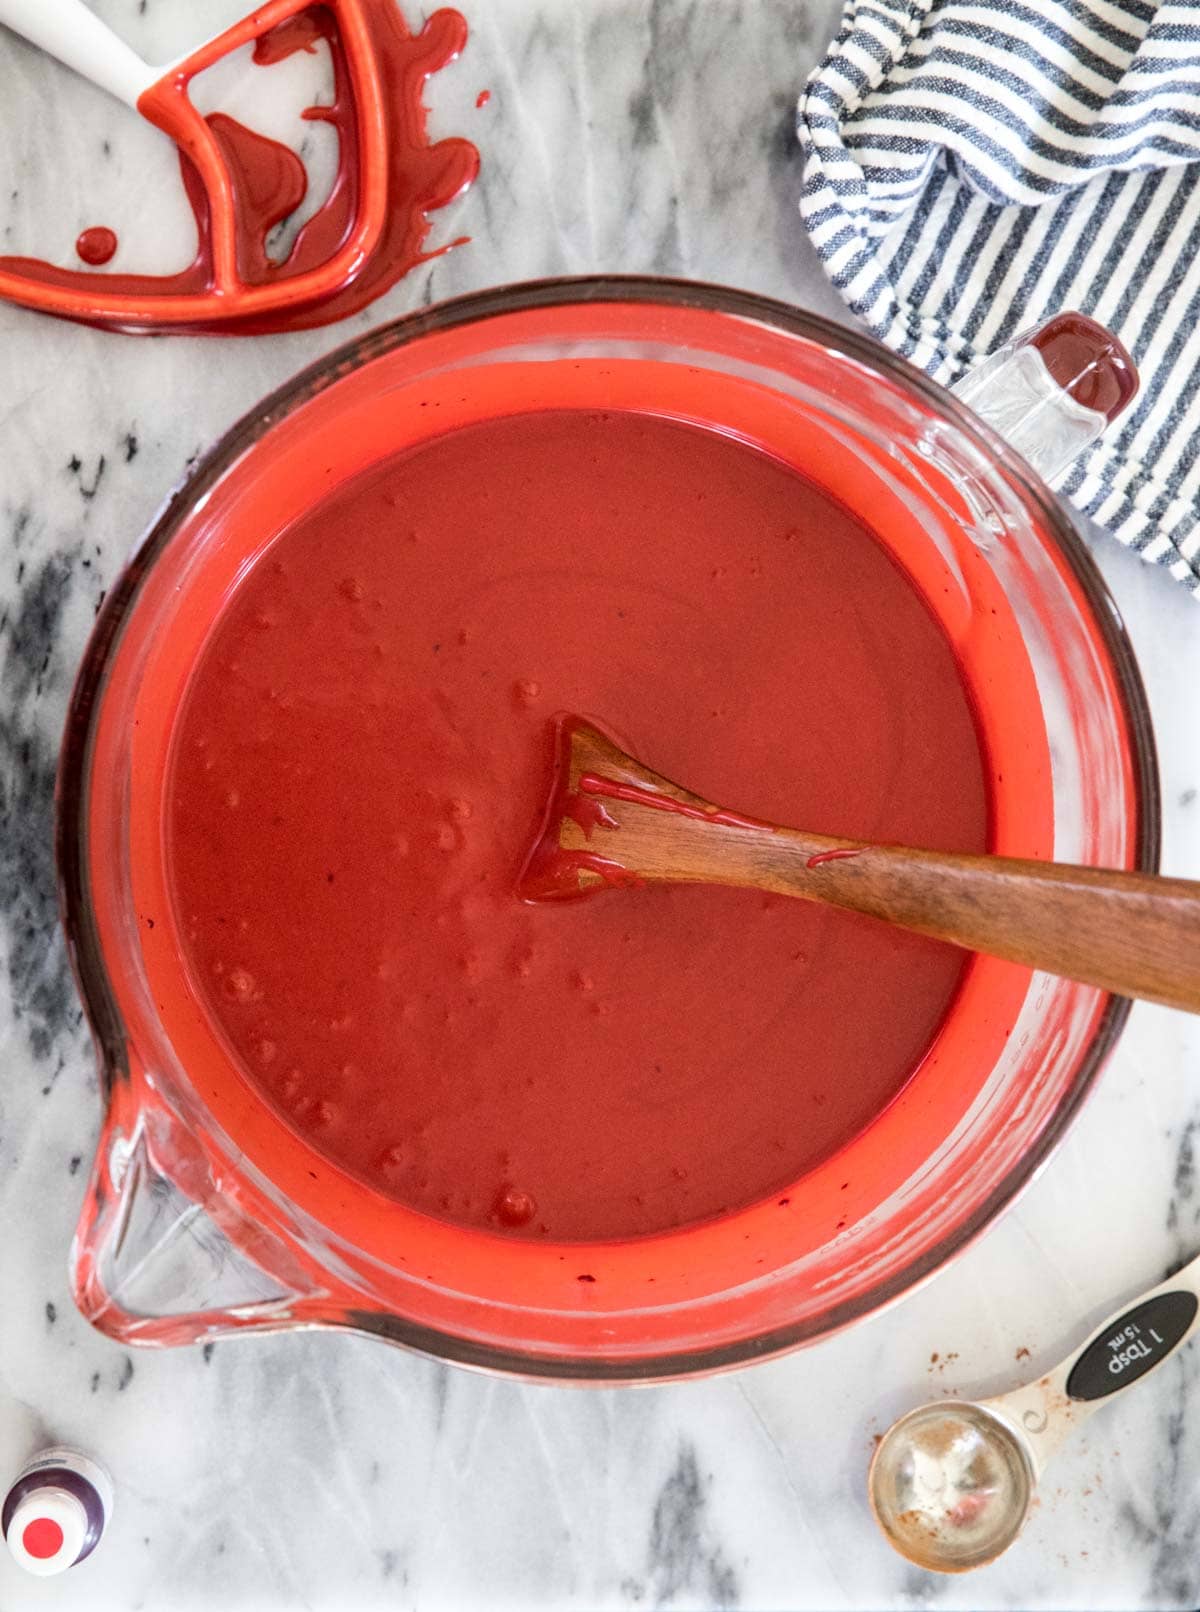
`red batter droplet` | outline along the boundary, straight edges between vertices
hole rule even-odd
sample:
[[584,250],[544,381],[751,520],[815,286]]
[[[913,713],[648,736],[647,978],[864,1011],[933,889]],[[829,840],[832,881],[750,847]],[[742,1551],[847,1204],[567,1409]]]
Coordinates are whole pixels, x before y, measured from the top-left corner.
[[477,109],[481,109],[487,105],[491,97],[491,92],[487,89],[482,89],[476,99],[476,105]]
[[58,1522],[49,1517],[39,1517],[27,1524],[22,1533],[22,1546],[28,1555],[39,1560],[47,1560],[55,1556],[62,1548],[64,1541],[63,1530]]
[[118,245],[118,238],[114,231],[104,226],[96,226],[84,230],[78,237],[76,243],[76,253],[82,261],[93,266],[100,266],[108,263],[115,255]]
[[530,1194],[511,1186],[505,1186],[496,1197],[495,1212],[501,1223],[512,1228],[526,1225],[533,1219],[537,1209],[536,1202]]

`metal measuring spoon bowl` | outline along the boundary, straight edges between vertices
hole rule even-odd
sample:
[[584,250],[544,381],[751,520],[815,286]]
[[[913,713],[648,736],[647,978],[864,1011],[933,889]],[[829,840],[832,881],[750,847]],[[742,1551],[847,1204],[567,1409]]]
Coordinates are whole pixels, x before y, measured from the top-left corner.
[[918,1407],[894,1422],[878,1444],[867,1475],[871,1509],[888,1542],[902,1555],[921,1568],[948,1573],[965,1571],[990,1563],[1013,1543],[1027,1519],[1043,1470],[1061,1441],[1106,1400],[1148,1374],[1184,1344],[1200,1326],[1200,1256],[1136,1302],[1112,1316],[1083,1345],[1050,1373],[1002,1396],[978,1402],[947,1399]]
[[1003,1552],[1017,1536],[1026,1519],[1035,1489],[1035,1477],[1024,1448],[1008,1427],[981,1404],[947,1401],[920,1406],[893,1424],[876,1449],[869,1478],[869,1495],[876,1521],[894,1547],[915,1564],[937,1571],[962,1571],[984,1565]]

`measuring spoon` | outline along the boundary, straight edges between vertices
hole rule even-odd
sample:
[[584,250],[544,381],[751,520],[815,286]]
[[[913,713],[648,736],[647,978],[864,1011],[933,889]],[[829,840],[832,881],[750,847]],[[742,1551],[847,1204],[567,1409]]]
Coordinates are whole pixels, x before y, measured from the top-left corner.
[[920,1567],[949,1574],[989,1564],[1013,1543],[1028,1517],[1043,1470],[1063,1439],[1107,1400],[1147,1375],[1192,1337],[1200,1316],[1200,1260],[1199,1256],[1166,1281],[1104,1322],[1081,1348],[1036,1382],[980,1402],[948,1399],[920,1406],[894,1422],[878,1444],[868,1474],[868,1495],[875,1518],[888,1541],[902,1555]]

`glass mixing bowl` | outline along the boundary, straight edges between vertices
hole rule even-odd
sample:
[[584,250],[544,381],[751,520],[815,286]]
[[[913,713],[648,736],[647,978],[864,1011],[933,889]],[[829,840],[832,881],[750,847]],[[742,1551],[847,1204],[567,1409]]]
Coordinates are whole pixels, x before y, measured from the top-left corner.
[[85,1316],[124,1343],[174,1344],[241,1331],[307,1325],[347,1327],[463,1363],[539,1377],[605,1381],[684,1375],[770,1355],[826,1335],[896,1299],[966,1246],[1036,1172],[1073,1117],[1124,1022],[1129,1004],[1091,988],[975,957],[932,1049],[902,1092],[864,1131],[785,1194],[715,1221],[624,1243],[551,1245],[456,1228],[406,1209],[337,1169],[254,1094],[185,990],[171,921],[148,925],[142,915],[166,909],[161,808],[168,741],[183,689],[214,618],[247,566],[289,522],[341,481],[426,438],[470,421],[547,406],[647,409],[738,435],[796,466],[871,524],[942,622],[973,700],[993,785],[992,850],[1153,871],[1157,863],[1159,799],[1145,696],[1117,613],[1066,513],[1024,461],[959,400],[866,337],[751,294],[678,281],[598,278],[529,284],[483,293],[408,317],[335,353],[268,399],[229,433],[169,500],[99,617],[72,699],[60,772],[58,849],[65,928],[99,1052],[107,1113],[73,1252],[74,1293]]

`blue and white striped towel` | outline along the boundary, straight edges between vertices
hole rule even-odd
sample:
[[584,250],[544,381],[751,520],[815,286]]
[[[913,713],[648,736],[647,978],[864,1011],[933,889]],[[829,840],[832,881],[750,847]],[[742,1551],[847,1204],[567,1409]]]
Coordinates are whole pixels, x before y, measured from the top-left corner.
[[849,0],[840,32],[800,98],[798,125],[805,161],[801,212],[830,278],[855,313],[885,342],[947,384],[1015,333],[1064,308],[1090,313],[1120,336],[1140,369],[1143,388],[1125,418],[1059,480],[1060,491],[1148,560],[1163,565],[1200,597],[1200,3],[1183,0]]

